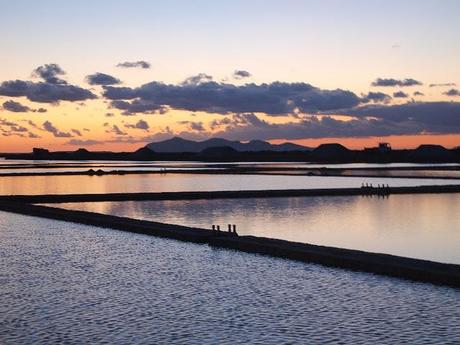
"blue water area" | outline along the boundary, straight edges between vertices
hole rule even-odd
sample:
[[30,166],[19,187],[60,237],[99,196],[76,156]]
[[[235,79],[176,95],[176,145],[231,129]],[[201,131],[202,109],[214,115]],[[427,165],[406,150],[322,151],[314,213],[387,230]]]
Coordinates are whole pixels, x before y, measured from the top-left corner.
[[211,224],[217,224],[226,229],[228,223],[235,224],[239,234],[282,239],[292,241],[390,254],[448,263],[460,264],[460,192],[449,194],[422,194],[392,195],[386,198],[361,196],[310,197],[256,198],[240,199],[144,201],[97,202],[53,204],[49,206],[87,211],[210,229]]
[[390,278],[228,250],[105,229],[0,212],[0,343],[7,344],[102,344],[313,344],[336,343],[363,344],[458,344],[460,340],[460,290]]

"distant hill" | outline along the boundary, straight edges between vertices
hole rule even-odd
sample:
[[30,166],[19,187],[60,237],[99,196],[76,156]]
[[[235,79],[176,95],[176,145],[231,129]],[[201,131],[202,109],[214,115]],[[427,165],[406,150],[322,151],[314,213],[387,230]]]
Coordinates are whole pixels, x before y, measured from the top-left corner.
[[322,144],[313,150],[313,153],[317,154],[326,155],[332,155],[345,154],[350,152],[350,150],[346,148],[346,147],[340,144],[336,143],[329,143],[325,144]]
[[188,140],[178,137],[174,137],[165,141],[155,142],[145,146],[155,152],[164,153],[174,153],[187,152],[198,153],[210,148],[217,147],[228,147],[239,152],[248,152],[271,151],[281,152],[290,151],[310,151],[311,148],[291,143],[285,143],[277,145],[259,140],[253,140],[247,143],[243,143],[239,141],[232,141],[220,138],[213,138],[203,141],[198,141]]

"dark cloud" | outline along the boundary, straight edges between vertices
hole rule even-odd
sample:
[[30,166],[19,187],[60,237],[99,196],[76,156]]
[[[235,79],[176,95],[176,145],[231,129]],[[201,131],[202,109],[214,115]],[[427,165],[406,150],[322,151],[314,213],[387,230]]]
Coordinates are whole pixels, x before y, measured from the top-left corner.
[[[106,130],[106,133],[109,133],[121,136],[127,135],[127,133],[122,131],[117,125],[113,125],[109,128],[111,129]],[[107,123],[107,126],[104,124],[105,127],[109,126],[108,125]]]
[[57,77],[60,75],[64,75],[66,74],[64,70],[58,65],[53,63],[49,64],[46,64],[35,69],[32,74],[35,77],[42,78],[46,83],[53,84],[67,84],[67,82]]
[[200,73],[197,75],[189,77],[182,82],[181,85],[186,86],[195,86],[203,83],[210,82],[213,80],[213,77],[204,73]]
[[369,105],[347,110],[339,113],[353,118],[349,120],[343,120],[339,117],[323,116],[301,116],[297,122],[280,123],[271,123],[253,114],[238,114],[212,121],[209,126],[214,130],[221,129],[217,133],[201,132],[200,135],[207,136],[217,136],[235,140],[268,139],[294,139],[338,137],[362,137],[400,135],[441,134],[460,134],[460,102],[435,102],[425,103],[412,102],[398,105]]
[[369,92],[368,94],[363,97],[362,102],[365,103],[371,102],[378,103],[387,103],[391,101],[392,97],[384,93],[380,92]]
[[408,94],[407,94],[402,91],[398,91],[393,93],[393,97],[398,98],[407,98],[408,96]]
[[200,132],[205,131],[205,129],[202,122],[200,121],[179,121],[180,124],[183,124],[188,126],[189,130],[193,131],[197,131]]
[[105,117],[113,117],[116,115],[114,113],[108,112],[105,114]]
[[140,60],[142,61],[128,62],[123,62],[116,65],[117,67],[126,68],[136,68],[149,69],[151,66],[151,64],[145,61],[144,61]]
[[424,94],[422,92],[416,91],[412,94],[415,96],[424,96]]
[[3,109],[4,109],[11,112],[35,112],[42,113],[47,112],[47,110],[43,108],[33,109],[18,102],[11,100],[10,100],[3,103]]
[[72,139],[68,141],[67,144],[77,146],[89,146],[101,144],[104,144],[104,142],[96,140],[89,139],[85,140],[77,139]]
[[0,84],[0,96],[19,97],[25,97],[31,101],[45,103],[56,103],[60,101],[79,101],[98,98],[92,92],[77,86],[66,84],[57,84],[41,82],[36,83],[27,81],[14,80],[12,81],[5,81]]
[[136,99],[130,102],[119,100],[115,100],[110,103],[111,107],[121,110],[123,110],[122,115],[130,116],[135,115],[139,113],[148,114],[153,114],[157,113],[160,114],[164,114],[167,110],[167,108],[161,105],[159,105],[152,101],[139,99]]
[[28,138],[34,139],[41,138],[40,136],[32,132],[29,132],[28,134]]
[[328,116],[319,118],[315,117],[311,117],[298,122],[290,122],[282,124],[267,123],[263,126],[255,126],[250,124],[246,124],[227,127],[224,131],[216,133],[216,136],[237,140],[250,140],[255,138],[264,140],[273,139],[287,139],[291,140],[296,139],[338,137],[357,137],[378,136],[397,135],[410,133],[413,134],[420,132],[420,128],[414,126],[406,128],[398,124],[380,120],[363,118],[346,121],[339,120]]
[[456,83],[433,83],[435,84],[430,84],[429,87],[447,87],[456,86]]
[[12,136],[17,136],[25,138],[32,138],[30,139],[40,138],[40,137],[32,132],[29,131],[29,129],[15,122],[0,118],[0,132],[3,136],[7,137]]
[[43,128],[42,128],[36,124],[31,120],[22,120],[26,122],[27,122],[29,126],[38,130],[43,130]]
[[156,109],[162,106],[183,110],[225,114],[233,113],[260,112],[272,115],[285,115],[297,111],[309,113],[315,113],[323,111],[337,110],[357,106],[362,99],[352,92],[340,89],[332,90],[323,90],[306,83],[293,83],[275,82],[268,84],[246,84],[241,86],[210,81],[203,81],[207,78],[195,76],[193,80],[189,78],[186,82],[178,85],[165,84],[160,82],[152,82],[137,88],[119,87],[108,86],[104,87],[104,96],[112,101],[133,100],[131,104],[126,102],[114,102],[111,106],[124,110],[129,114],[134,112],[132,106],[141,105],[140,112],[146,103],[147,110]]
[[110,75],[102,73],[96,73],[86,76],[85,80],[91,85],[114,85],[119,84],[122,82],[120,80]]
[[20,133],[28,132],[28,129],[12,121],[11,121],[4,119],[0,119],[0,126],[2,129],[2,131]]
[[460,91],[457,89],[451,89],[448,91],[443,93],[444,95],[451,96],[460,96]]
[[378,78],[370,85],[377,87],[393,87],[397,86],[402,87],[420,85],[422,85],[422,82],[416,80],[411,78],[401,80],[390,78]]
[[209,124],[211,129],[213,130],[221,126],[229,125],[233,123],[231,118],[227,117],[225,117],[221,119],[212,120]]
[[43,129],[48,132],[52,133],[55,136],[53,137],[65,138],[69,138],[74,136],[68,132],[63,132],[58,129],[49,121],[45,121],[43,124]]
[[128,128],[137,129],[141,129],[147,131],[148,131],[150,127],[149,126],[147,122],[143,120],[139,120],[137,123],[133,124],[125,124],[125,127]]
[[27,106],[21,104],[21,103],[13,101],[14,100],[10,100],[3,103],[3,109],[4,109],[11,112],[28,112],[33,110]]
[[81,131],[80,131],[76,129],[71,129],[71,132],[78,136],[82,136],[82,135]]
[[248,71],[242,70],[235,70],[233,74],[233,77],[238,80],[241,79],[248,78],[252,76]]
[[341,112],[343,114],[362,118],[365,117],[371,117],[396,123],[415,122],[425,127],[428,132],[447,132],[452,133],[452,131],[460,132],[460,102],[411,102],[409,103],[386,106],[365,106]]

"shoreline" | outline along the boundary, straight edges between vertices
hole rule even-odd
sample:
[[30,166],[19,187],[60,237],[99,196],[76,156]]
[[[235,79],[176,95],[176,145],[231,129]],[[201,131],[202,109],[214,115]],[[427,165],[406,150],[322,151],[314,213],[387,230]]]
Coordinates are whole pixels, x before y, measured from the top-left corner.
[[392,255],[308,244],[253,236],[239,236],[224,231],[216,232],[204,229],[135,219],[82,211],[67,210],[53,207],[33,205],[9,201],[0,201],[0,210],[26,215],[70,222],[107,228],[142,234],[210,245],[210,246],[266,255],[274,257],[319,264],[326,266],[353,270],[435,284],[460,288],[460,265],[441,263]]

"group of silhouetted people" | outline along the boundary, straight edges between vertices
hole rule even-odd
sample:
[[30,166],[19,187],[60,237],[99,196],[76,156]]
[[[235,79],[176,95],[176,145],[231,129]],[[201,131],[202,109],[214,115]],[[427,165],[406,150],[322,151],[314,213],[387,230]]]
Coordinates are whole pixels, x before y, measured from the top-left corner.
[[371,184],[366,183],[362,183],[361,188],[364,192],[365,195],[370,195],[374,194],[381,195],[386,195],[390,194],[390,188],[388,184],[378,184],[376,188]]
[[[236,225],[234,224],[228,224],[228,228],[227,232],[230,234],[237,236],[238,236],[237,232],[236,231]],[[212,230],[214,234],[221,232],[220,227],[220,225],[212,225]]]

